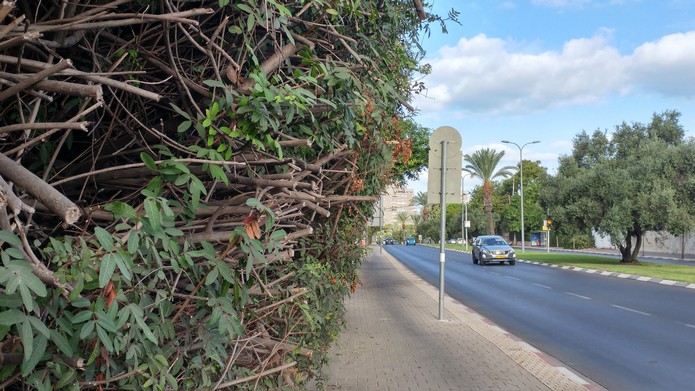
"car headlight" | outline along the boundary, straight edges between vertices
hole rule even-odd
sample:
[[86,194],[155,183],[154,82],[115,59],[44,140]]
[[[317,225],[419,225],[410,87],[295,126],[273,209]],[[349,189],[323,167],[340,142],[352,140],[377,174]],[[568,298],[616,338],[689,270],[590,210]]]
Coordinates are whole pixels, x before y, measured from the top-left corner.
[[484,258],[485,257],[491,256],[491,254],[489,250],[485,249],[481,252]]
[[508,253],[509,257],[515,258],[516,255],[515,254],[514,250],[510,250]]

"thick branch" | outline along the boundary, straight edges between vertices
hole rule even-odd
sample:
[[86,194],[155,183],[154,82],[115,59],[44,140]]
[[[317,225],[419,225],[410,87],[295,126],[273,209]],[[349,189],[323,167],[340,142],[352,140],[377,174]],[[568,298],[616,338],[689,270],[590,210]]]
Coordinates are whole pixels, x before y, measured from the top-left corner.
[[70,200],[61,193],[18,163],[3,154],[0,154],[0,174],[22,188],[33,197],[37,199],[68,224],[74,224],[79,218],[81,214],[80,209]]
[[58,63],[47,68],[21,81],[15,85],[5,90],[0,92],[0,101],[12,96],[17,93],[25,89],[26,89],[42,80],[63,70],[68,68],[72,68],[72,61],[68,59],[69,60],[62,60]]

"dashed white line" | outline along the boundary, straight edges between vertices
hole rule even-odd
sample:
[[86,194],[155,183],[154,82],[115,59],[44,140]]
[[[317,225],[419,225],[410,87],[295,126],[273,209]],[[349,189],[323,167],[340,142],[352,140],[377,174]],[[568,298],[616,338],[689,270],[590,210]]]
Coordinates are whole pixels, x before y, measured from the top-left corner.
[[504,276],[507,278],[520,281],[521,279],[516,277],[508,276]]
[[695,328],[695,325],[687,323],[685,323],[684,326],[691,328]]
[[626,307],[621,306],[617,305],[612,305],[613,307],[636,313],[648,316],[652,315],[651,314],[637,310]]
[[533,285],[547,289],[552,289],[551,287],[544,285],[536,283],[533,283]]
[[570,292],[565,292],[566,294],[583,299],[588,300],[589,300],[592,298],[585,296]]

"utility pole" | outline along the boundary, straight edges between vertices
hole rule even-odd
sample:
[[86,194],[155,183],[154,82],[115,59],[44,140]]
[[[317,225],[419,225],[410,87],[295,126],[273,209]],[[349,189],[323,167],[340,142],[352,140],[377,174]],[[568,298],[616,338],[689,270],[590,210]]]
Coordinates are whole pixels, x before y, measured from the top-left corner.
[[521,200],[520,213],[521,231],[522,249],[522,253],[526,252],[525,251],[525,246],[524,207],[523,177],[523,159],[522,152],[523,154],[523,149],[526,145],[540,143],[538,140],[527,143],[520,146],[516,143],[506,140],[502,140],[502,143],[513,144],[519,148],[519,155],[520,185],[520,194]]

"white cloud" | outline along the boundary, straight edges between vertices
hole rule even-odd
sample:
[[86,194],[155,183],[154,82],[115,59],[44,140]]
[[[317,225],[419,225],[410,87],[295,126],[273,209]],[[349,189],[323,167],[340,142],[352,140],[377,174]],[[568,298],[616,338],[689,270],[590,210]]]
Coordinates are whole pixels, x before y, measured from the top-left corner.
[[480,34],[470,39],[462,38],[455,47],[444,47],[438,53],[439,57],[431,62],[433,72],[424,80],[429,87],[428,94],[431,99],[421,99],[415,103],[423,110],[441,109],[446,106],[469,112],[484,112],[495,114],[541,111],[554,107],[594,102],[623,85],[624,66],[622,59],[616,49],[608,45],[603,35],[588,39],[578,39],[567,42],[561,52],[526,53],[522,51],[514,52],[509,50],[510,43]]
[[469,39],[463,37],[455,47],[444,47],[437,52],[437,57],[429,60],[433,72],[424,79],[428,88],[427,97],[415,99],[416,106],[425,113],[450,109],[461,114],[509,115],[546,111],[553,108],[584,105],[599,102],[614,94],[626,95],[637,90],[666,95],[695,96],[695,32],[669,35],[640,46],[631,55],[623,56],[610,43],[610,31],[604,30],[593,37],[569,40],[559,51],[539,51],[515,42],[494,38],[481,34]]
[[653,91],[665,95],[676,95],[688,97],[695,97],[695,74],[693,70],[695,66],[695,32],[683,33],[668,35],[654,42],[645,43],[636,49],[630,59],[630,71],[635,84],[640,86],[648,91]]

